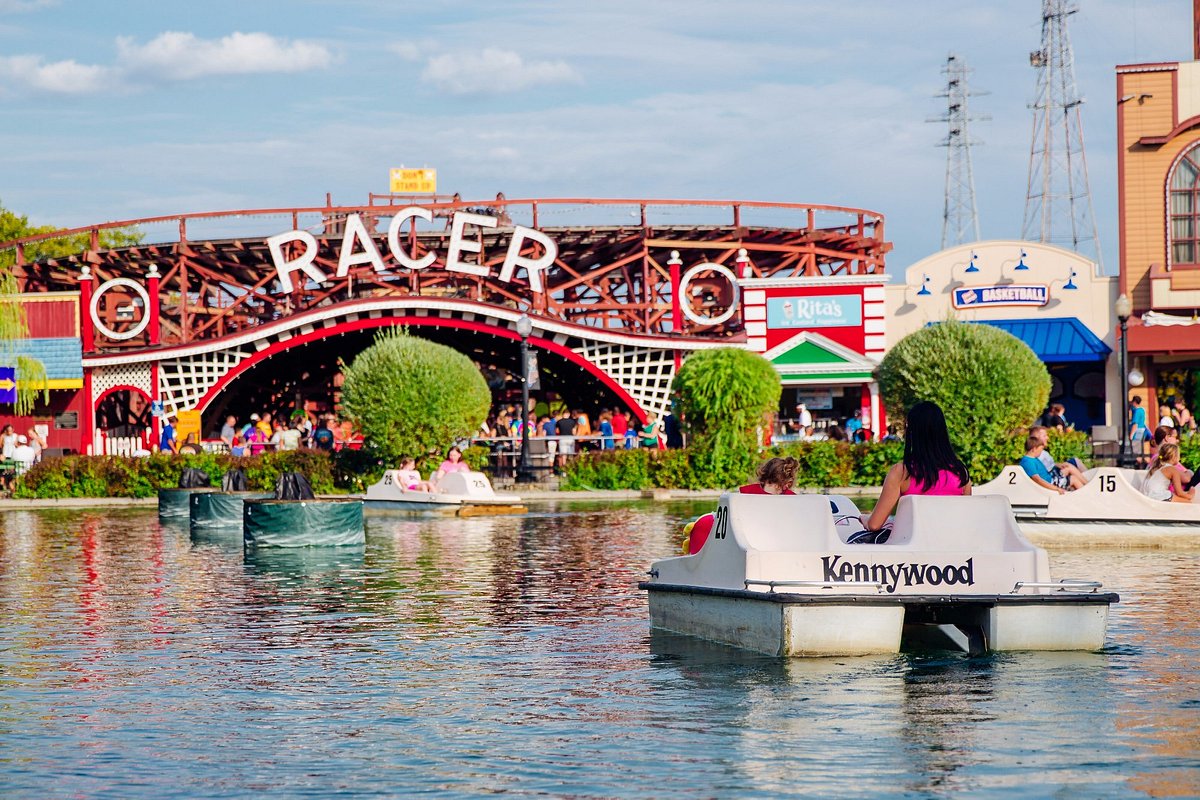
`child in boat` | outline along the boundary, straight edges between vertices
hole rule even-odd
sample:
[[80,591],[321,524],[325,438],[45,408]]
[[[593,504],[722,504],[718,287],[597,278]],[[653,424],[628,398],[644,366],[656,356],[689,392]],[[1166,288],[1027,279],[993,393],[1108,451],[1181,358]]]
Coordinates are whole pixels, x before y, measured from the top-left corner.
[[400,469],[397,471],[399,484],[404,491],[415,491],[428,492],[435,491],[429,482],[422,480],[420,473],[415,469],[415,460],[412,458],[403,458],[401,464]]
[[792,489],[799,463],[794,457],[774,457],[761,464],[756,475],[758,482],[745,485],[739,488],[739,493],[752,494],[794,495]]
[[971,495],[972,485],[968,471],[952,448],[943,412],[937,404],[926,400],[915,404],[907,414],[904,455],[902,461],[892,466],[885,477],[879,500],[869,516],[864,515],[865,536],[856,534],[851,543],[881,543],[887,540],[885,524],[903,495]]
[[1052,472],[1041,458],[1046,446],[1045,442],[1036,431],[1031,431],[1027,436],[1025,444],[1025,455],[1019,460],[1019,465],[1036,484],[1044,488],[1063,494],[1067,491],[1076,489],[1084,485],[1082,474],[1070,475],[1064,472]]
[[1159,446],[1158,461],[1147,473],[1142,485],[1142,490],[1145,495],[1155,500],[1189,503],[1193,500],[1195,488],[1185,488],[1182,470],[1179,466],[1180,451],[1178,444],[1167,442]]
[[[764,462],[757,471],[757,482],[741,486],[737,492],[745,494],[772,495],[795,495],[792,489],[799,464],[798,460],[792,457],[781,458],[775,457]],[[708,537],[714,522],[714,513],[707,513],[687,525],[684,530],[686,537],[683,544],[683,551],[691,555],[700,551]]]

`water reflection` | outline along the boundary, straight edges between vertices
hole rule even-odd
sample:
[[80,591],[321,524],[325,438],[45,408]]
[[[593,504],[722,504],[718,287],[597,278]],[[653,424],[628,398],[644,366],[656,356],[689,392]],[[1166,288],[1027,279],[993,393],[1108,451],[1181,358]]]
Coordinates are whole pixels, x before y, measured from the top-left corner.
[[941,653],[854,659],[779,660],[648,629],[645,596],[634,588],[652,559],[674,550],[676,531],[695,506],[583,504],[547,507],[530,516],[433,520],[369,517],[365,548],[242,551],[241,535],[159,523],[152,512],[12,512],[0,517],[0,783],[8,797],[42,796],[46,786],[81,796],[417,794],[460,796],[504,791],[559,796],[1012,796],[1036,785],[1061,796],[1196,795],[1200,692],[1193,677],[1200,644],[1195,553],[1052,552],[1054,574],[1100,578],[1124,600],[1113,611],[1111,646],[1100,654],[1007,654],[977,658]]

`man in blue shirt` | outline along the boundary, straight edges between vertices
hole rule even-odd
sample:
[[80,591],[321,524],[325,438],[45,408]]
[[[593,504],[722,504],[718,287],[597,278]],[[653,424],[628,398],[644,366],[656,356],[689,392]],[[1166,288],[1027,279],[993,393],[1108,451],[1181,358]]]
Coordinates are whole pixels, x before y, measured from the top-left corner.
[[160,438],[159,448],[160,452],[176,453],[178,449],[175,427],[176,417],[172,415],[164,418],[164,422]]

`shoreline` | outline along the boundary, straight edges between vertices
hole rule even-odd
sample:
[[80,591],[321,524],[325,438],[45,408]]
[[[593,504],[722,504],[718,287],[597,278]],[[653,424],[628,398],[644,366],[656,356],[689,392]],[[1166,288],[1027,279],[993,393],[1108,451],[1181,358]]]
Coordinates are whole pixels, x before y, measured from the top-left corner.
[[[523,500],[534,502],[604,500],[610,501],[637,500],[677,501],[718,499],[726,490],[647,489],[643,490],[583,490],[573,491],[533,488],[523,491],[521,485],[504,486],[503,491],[512,491],[520,494]],[[157,497],[141,498],[105,497],[101,498],[40,498],[26,499],[0,498],[0,512],[12,510],[114,508],[156,507],[158,503]],[[878,497],[881,487],[836,487],[825,490],[809,489],[798,490],[797,494],[832,494],[850,497]],[[319,497],[345,497],[348,495],[320,495]]]

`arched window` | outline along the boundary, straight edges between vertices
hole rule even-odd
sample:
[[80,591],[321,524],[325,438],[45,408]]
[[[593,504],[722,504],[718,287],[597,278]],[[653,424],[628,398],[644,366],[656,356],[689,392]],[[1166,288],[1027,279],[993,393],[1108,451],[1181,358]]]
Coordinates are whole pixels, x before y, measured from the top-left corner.
[[1185,154],[1176,165],[1170,181],[1169,198],[1171,260],[1173,265],[1200,265],[1200,144]]

